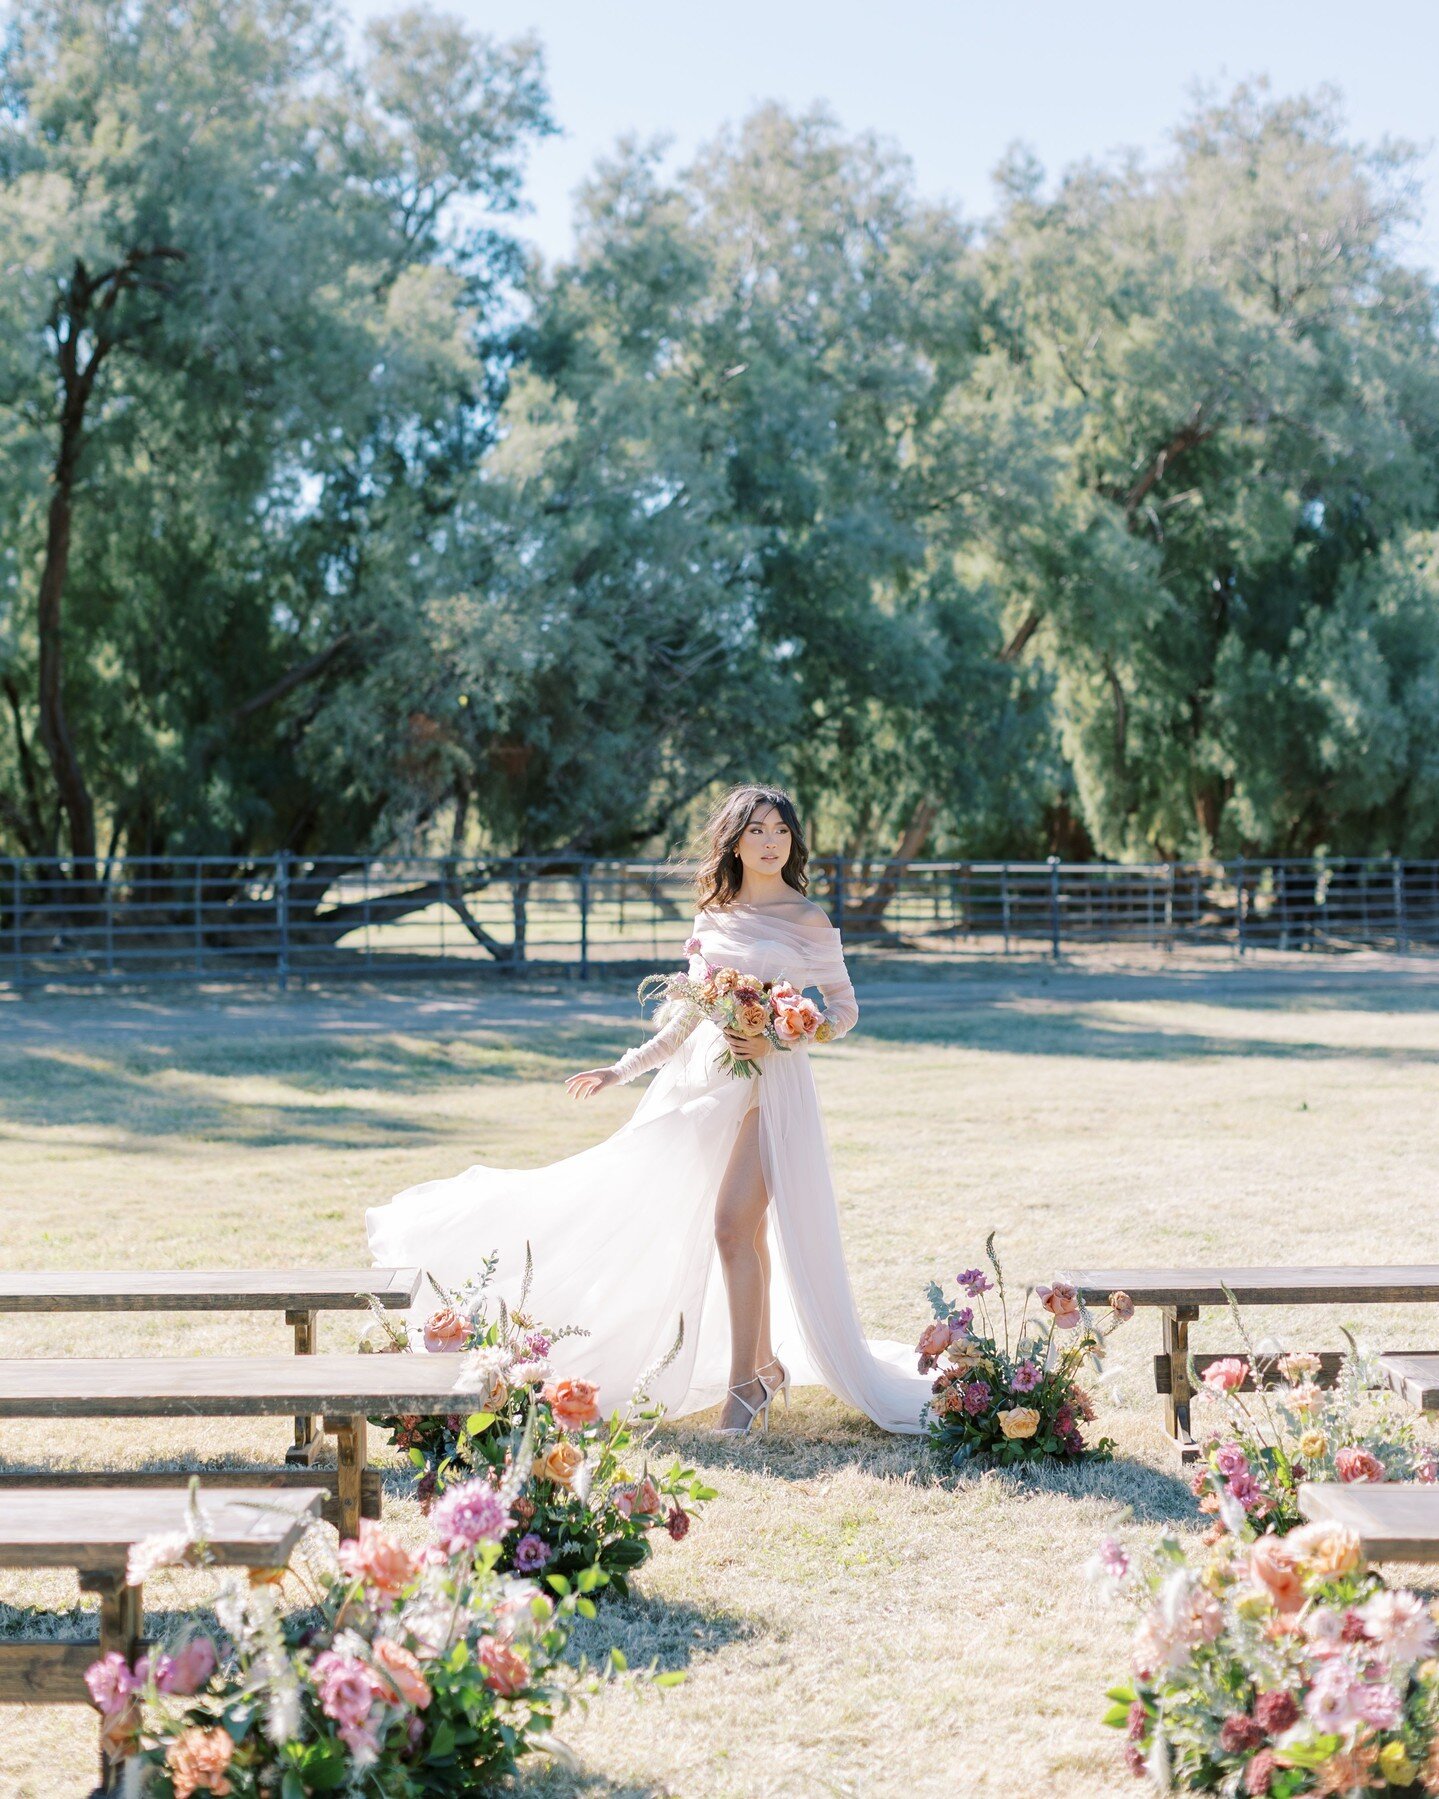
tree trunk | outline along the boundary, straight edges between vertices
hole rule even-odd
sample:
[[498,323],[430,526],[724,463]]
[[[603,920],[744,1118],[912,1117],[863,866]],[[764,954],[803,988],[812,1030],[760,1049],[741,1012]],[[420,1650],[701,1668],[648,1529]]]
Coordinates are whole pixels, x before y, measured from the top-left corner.
[[938,811],[937,805],[928,798],[922,798],[915,805],[903,831],[900,842],[870,891],[847,905],[844,914],[843,928],[847,930],[862,929],[872,933],[882,924],[885,911],[898,892],[905,870],[923,847]]
[[84,397],[80,395],[67,399],[61,427],[61,445],[54,476],[55,489],[49,507],[45,558],[40,582],[37,619],[39,643],[39,728],[67,820],[77,880],[93,881],[96,852],[96,833],[93,803],[73,743],[64,704],[63,675],[62,602],[67,572],[71,532],[73,479],[81,443]]

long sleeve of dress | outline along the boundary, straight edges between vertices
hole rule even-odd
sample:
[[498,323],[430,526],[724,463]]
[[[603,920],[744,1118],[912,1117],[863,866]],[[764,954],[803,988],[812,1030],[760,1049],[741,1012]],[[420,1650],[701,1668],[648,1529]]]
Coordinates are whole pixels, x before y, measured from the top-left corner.
[[837,1040],[853,1028],[859,1017],[858,1001],[844,961],[840,937],[836,932],[831,941],[816,959],[815,982],[822,996],[824,1012],[831,1025],[831,1041]]
[[621,1084],[626,1084],[645,1072],[658,1067],[671,1057],[700,1021],[698,1014],[691,1012],[680,1016],[654,1033],[648,1040],[626,1052],[613,1066]]

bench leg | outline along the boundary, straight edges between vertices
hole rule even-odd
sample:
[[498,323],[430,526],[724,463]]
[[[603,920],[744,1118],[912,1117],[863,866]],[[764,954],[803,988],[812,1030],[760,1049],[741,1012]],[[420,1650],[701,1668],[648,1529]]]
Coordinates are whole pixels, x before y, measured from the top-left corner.
[[1192,1395],[1188,1370],[1189,1347],[1188,1340],[1188,1325],[1197,1319],[1198,1308],[1190,1306],[1165,1307],[1161,1314],[1164,1353],[1169,1357],[1170,1387],[1165,1399],[1166,1426],[1179,1447],[1184,1463],[1198,1460],[1198,1449],[1191,1435],[1190,1402]]
[[335,1435],[337,1447],[337,1496],[339,1511],[338,1529],[341,1540],[358,1537],[362,1506],[363,1477],[368,1459],[365,1416],[325,1417],[324,1428]]
[[[102,1657],[113,1651],[122,1655],[127,1663],[133,1665],[141,1646],[143,1618],[143,1597],[141,1588],[127,1586],[124,1570],[79,1573],[80,1590],[96,1592],[100,1600],[99,1640],[98,1653]],[[111,1753],[112,1746],[102,1742],[100,1756],[101,1784],[107,1791],[117,1776],[122,1758]],[[138,1726],[137,1708],[132,1706],[122,1717],[116,1732],[118,1738],[130,1737]]]
[[[286,1460],[289,1465],[309,1465],[313,1463],[322,1443],[315,1419],[309,1416],[296,1416],[294,1420],[294,1444],[287,1452]],[[313,1310],[286,1311],[286,1322],[293,1327],[296,1354],[314,1354],[317,1350],[318,1313]]]

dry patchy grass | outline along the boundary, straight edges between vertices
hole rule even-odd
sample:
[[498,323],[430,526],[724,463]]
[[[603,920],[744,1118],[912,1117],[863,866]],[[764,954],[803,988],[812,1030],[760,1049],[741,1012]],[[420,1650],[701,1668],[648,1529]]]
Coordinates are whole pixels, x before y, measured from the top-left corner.
[[[924,1281],[970,1262],[993,1226],[1016,1277],[1092,1261],[1439,1259],[1434,1089],[1439,1027],[1423,972],[1315,970],[1306,981],[1214,972],[1057,974],[1031,969],[911,982],[861,981],[862,1031],[817,1058],[859,1307],[876,1331],[909,1336],[921,1322]],[[1131,1790],[1096,1719],[1103,1685],[1124,1654],[1122,1623],[1096,1607],[1077,1575],[1098,1533],[1128,1509],[1145,1525],[1196,1525],[1145,1379],[1158,1331],[1143,1317],[1115,1340],[1129,1401],[1100,1420],[1120,1444],[1114,1465],[1036,1477],[937,1478],[916,1441],[887,1438],[820,1392],[805,1392],[763,1440],[722,1443],[688,1421],[667,1434],[722,1492],[684,1546],[663,1544],[632,1602],[608,1605],[582,1645],[617,1639],[631,1661],[685,1669],[686,1684],[662,1696],[611,1689],[567,1729],[582,1769],[535,1768],[518,1785],[532,1799],[574,1794],[754,1799],[772,1795],[1101,1795]],[[16,1267],[351,1262],[362,1255],[362,1209],[403,1186],[479,1161],[518,1166],[562,1157],[616,1127],[636,1101],[623,1089],[584,1107],[566,1101],[559,1079],[632,1040],[630,1005],[619,991],[466,994],[450,987],[228,1003],[221,998],[31,1003],[0,1014],[0,1156],[6,1264]],[[0,1341],[6,1353],[233,1352],[286,1346],[284,1327],[255,1317],[8,1320]],[[287,1433],[280,1423],[0,1430],[0,1455],[19,1462],[278,1455]],[[94,1719],[80,1708],[0,1710],[0,1794],[71,1799],[92,1779]],[[72,1576],[0,1577],[0,1631],[34,1627],[33,1607],[82,1618]],[[1389,1343],[1434,1344],[1431,1321],[1382,1312],[1346,1321]],[[1342,1317],[1319,1313],[1262,1320],[1295,1343],[1334,1345]],[[197,1576],[156,1582],[157,1607],[197,1603]],[[388,1514],[408,1534],[421,1527],[397,1475]],[[321,1345],[345,1346],[351,1327],[328,1320]],[[1224,1319],[1209,1317],[1197,1345],[1223,1341]]]

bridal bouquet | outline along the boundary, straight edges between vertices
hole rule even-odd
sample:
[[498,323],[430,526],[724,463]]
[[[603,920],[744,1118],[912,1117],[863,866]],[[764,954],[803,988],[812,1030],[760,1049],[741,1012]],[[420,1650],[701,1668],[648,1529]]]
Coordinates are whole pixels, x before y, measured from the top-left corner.
[[[550,1357],[556,1343],[584,1331],[543,1329],[523,1310],[533,1275],[528,1252],[519,1305],[512,1310],[500,1299],[491,1315],[486,1291],[498,1261],[490,1256],[477,1278],[454,1294],[439,1290],[447,1303],[426,1321],[423,1332],[426,1351],[465,1356],[476,1398],[476,1409],[436,1419],[395,1418],[379,1420],[418,1472],[418,1498],[427,1512],[447,1491],[480,1475],[493,1483],[519,1480],[509,1525],[500,1540],[499,1567],[541,1577],[560,1593],[589,1569],[601,1570],[611,1591],[624,1594],[629,1576],[653,1554],[652,1534],[662,1530],[674,1541],[683,1540],[698,1509],[716,1493],[677,1460],[663,1471],[650,1467],[649,1449],[665,1413],[644,1391],[680,1350],[683,1328],[668,1355],[641,1376],[628,1408],[602,1417],[594,1382],[557,1376]],[[408,1350],[408,1332],[377,1310],[370,1349]]]
[[1439,1793],[1439,1664],[1434,1659],[1437,1629],[1425,1600],[1411,1590],[1391,1589],[1363,1565],[1359,1538],[1334,1523],[1309,1523],[1286,1534],[1253,1537],[1241,1523],[1246,1535],[1225,1535],[1193,1566],[1178,1541],[1166,1536],[1147,1554],[1134,1558],[1113,1538],[1102,1543],[1089,1572],[1136,1613],[1129,1678],[1110,1688],[1105,1723],[1126,1733],[1125,1760],[1131,1772],[1162,1792],[1266,1795],[1273,1799],[1382,1792]]
[[[939,1369],[926,1410],[929,1439],[935,1451],[954,1468],[975,1457],[1000,1466],[1045,1460],[1108,1459],[1114,1446],[1108,1438],[1087,1445],[1080,1425],[1093,1419],[1093,1405],[1076,1377],[1087,1360],[1101,1378],[1105,1340],[1115,1326],[1133,1316],[1133,1303],[1124,1293],[1111,1294],[1107,1316],[1097,1321],[1089,1314],[1072,1286],[1062,1281],[1033,1289],[1041,1309],[1030,1318],[1027,1297],[1012,1340],[1006,1288],[991,1232],[984,1249],[995,1278],[974,1267],[957,1275],[961,1298],[952,1301],[937,1282],[927,1290],[935,1320],[922,1333],[916,1346],[921,1374]],[[991,1317],[991,1296],[998,1323]]]
[[[280,1584],[226,1571],[212,1606],[220,1630],[190,1624],[131,1666],[116,1652],[93,1663],[85,1676],[111,1757],[125,1758],[126,1790],[172,1799],[211,1794],[243,1799],[300,1799],[342,1791],[404,1799],[493,1790],[531,1751],[556,1749],[551,1733],[557,1711],[569,1702],[559,1663],[575,1616],[594,1609],[584,1595],[604,1582],[597,1570],[558,1600],[528,1581],[499,1574],[500,1542],[511,1526],[515,1489],[475,1482],[454,1489],[432,1514],[430,1545],[414,1551],[370,1521],[336,1553],[316,1523]],[[162,1537],[132,1550],[132,1577],[164,1564],[205,1562],[202,1498],[192,1492],[192,1528],[185,1541]],[[301,1609],[282,1609],[283,1586],[294,1583]]]
[[[1197,1387],[1219,1409],[1220,1419],[1205,1437],[1203,1463],[1193,1480],[1202,1510],[1222,1517],[1236,1514],[1223,1504],[1227,1496],[1248,1518],[1275,1532],[1286,1533],[1302,1523],[1297,1490],[1304,1480],[1348,1483],[1396,1481],[1434,1482],[1439,1476],[1439,1463],[1432,1449],[1417,1442],[1414,1424],[1382,1388],[1373,1360],[1349,1338],[1350,1350],[1342,1359],[1333,1387],[1325,1391],[1315,1381],[1321,1359],[1314,1354],[1251,1351],[1250,1358],[1227,1357],[1209,1363]],[[1246,1396],[1242,1390],[1252,1377],[1255,1390]]]
[[[659,996],[664,1001],[657,1017],[657,1028],[690,1014],[749,1039],[765,1038],[775,1050],[788,1051],[800,1043],[828,1041],[832,1029],[819,1008],[788,980],[766,981],[731,967],[714,965],[704,957],[699,938],[691,937],[684,946],[689,961],[685,972],[650,974],[638,985],[641,1002]],[[758,1071],[758,1064],[736,1056],[726,1046],[719,1063],[732,1077],[749,1078]]]

